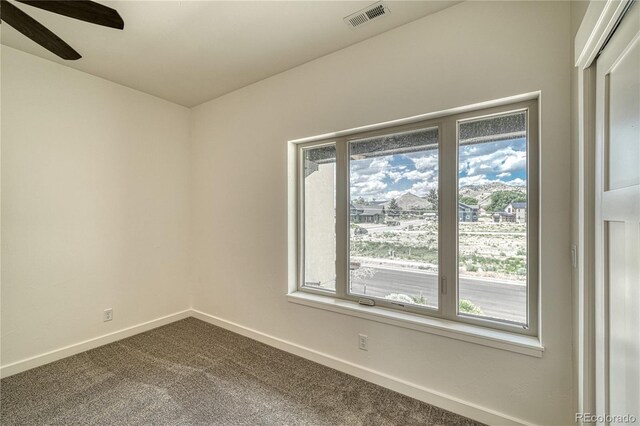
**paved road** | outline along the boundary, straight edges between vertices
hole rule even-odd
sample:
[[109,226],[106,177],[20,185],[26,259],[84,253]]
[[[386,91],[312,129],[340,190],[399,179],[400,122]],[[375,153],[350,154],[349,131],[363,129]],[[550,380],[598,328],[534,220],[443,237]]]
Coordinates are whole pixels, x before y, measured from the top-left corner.
[[[488,316],[510,320],[524,322],[526,310],[526,286],[482,279],[461,277],[459,282],[460,288],[460,297],[471,301],[483,311]],[[422,294],[427,300],[427,304],[435,304],[437,300],[437,274],[407,270],[380,268],[371,268],[375,270],[375,276],[366,280],[366,294],[371,296],[384,297],[391,293],[401,293],[415,296]],[[352,291],[358,294],[364,294],[364,281],[355,279],[352,283]]]

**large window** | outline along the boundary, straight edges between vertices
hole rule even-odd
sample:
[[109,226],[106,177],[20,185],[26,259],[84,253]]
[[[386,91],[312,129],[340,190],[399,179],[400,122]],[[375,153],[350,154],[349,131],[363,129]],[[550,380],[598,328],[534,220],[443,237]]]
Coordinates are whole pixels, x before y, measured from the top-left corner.
[[537,245],[538,198],[537,193],[537,100],[446,116],[431,120],[299,145],[299,289],[361,303],[491,327],[526,334],[537,334],[537,302],[538,298]]

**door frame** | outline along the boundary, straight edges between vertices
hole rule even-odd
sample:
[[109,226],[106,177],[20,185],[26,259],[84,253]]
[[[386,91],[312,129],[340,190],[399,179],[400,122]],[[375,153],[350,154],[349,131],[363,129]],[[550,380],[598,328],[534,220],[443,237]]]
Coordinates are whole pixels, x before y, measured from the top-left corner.
[[605,324],[604,289],[596,288],[597,282],[595,275],[596,251],[596,213],[595,209],[596,195],[596,58],[615,30],[622,16],[632,0],[608,0],[604,1],[591,1],[576,35],[574,44],[575,66],[578,70],[578,117],[577,140],[578,144],[577,173],[577,210],[574,215],[578,221],[578,232],[575,247],[576,286],[575,293],[577,300],[574,300],[575,317],[574,340],[575,344],[574,359],[576,376],[574,381],[576,413],[596,413],[596,378],[601,381],[606,373],[595,360],[604,354],[595,355],[597,350],[605,350],[596,346],[596,337],[602,335]]

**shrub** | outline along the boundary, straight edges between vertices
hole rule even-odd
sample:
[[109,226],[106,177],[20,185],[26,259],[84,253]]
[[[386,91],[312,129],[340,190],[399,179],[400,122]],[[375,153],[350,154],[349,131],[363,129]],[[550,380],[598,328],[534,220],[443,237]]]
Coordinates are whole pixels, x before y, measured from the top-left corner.
[[422,293],[418,296],[412,296],[413,302],[416,304],[423,305],[427,305],[427,300],[423,295]]
[[479,204],[478,199],[470,196],[463,196],[459,197],[459,202],[468,205],[477,205]]
[[463,313],[476,314],[483,314],[483,311],[479,308],[472,302],[469,300],[465,299],[461,299],[459,302],[459,312]]
[[354,234],[357,235],[364,235],[368,234],[368,230],[366,228],[360,227],[356,227],[354,230]]

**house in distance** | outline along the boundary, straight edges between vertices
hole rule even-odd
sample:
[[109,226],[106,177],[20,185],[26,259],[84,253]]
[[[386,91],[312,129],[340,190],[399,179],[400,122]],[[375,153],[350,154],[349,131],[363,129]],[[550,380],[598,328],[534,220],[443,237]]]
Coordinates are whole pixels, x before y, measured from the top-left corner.
[[495,222],[510,222],[525,223],[527,219],[527,202],[510,202],[505,208],[503,212],[494,213],[493,218]]
[[386,214],[384,205],[378,204],[365,205],[361,205],[350,203],[350,214],[352,223],[384,223]]
[[475,205],[469,205],[459,202],[458,205],[459,222],[478,222],[478,215],[479,207]]

